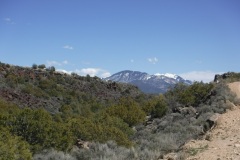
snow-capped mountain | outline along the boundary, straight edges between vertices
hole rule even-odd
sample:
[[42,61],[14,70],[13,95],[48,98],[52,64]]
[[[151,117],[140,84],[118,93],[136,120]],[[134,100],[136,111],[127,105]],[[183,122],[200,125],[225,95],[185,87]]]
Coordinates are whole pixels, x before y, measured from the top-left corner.
[[192,82],[188,80],[186,80],[179,76],[175,74],[171,74],[169,73],[163,74],[157,73],[153,75],[148,74],[144,72],[135,71],[125,70],[112,75],[112,76],[106,78],[103,80],[109,80],[113,81],[126,83],[130,83],[139,87],[143,92],[148,93],[162,93],[166,92],[169,88],[174,86],[175,85],[180,82],[184,83],[188,85],[192,84]]

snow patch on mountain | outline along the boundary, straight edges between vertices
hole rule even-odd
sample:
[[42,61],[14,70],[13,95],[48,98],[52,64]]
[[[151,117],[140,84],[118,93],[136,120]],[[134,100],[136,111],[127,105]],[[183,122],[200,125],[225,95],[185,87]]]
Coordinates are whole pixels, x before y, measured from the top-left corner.
[[180,82],[184,83],[188,85],[192,84],[192,82],[188,80],[186,80],[179,76],[175,74],[168,73],[164,74],[157,73],[153,75],[148,74],[144,72],[135,71],[125,70],[112,75],[112,76],[103,79],[107,81],[109,80],[118,82],[129,83],[133,84],[139,87],[143,92],[150,93],[162,93],[166,92],[169,88],[174,86],[175,85]]
[[156,76],[164,76],[170,78],[177,79],[178,75],[169,73],[162,74],[158,73],[154,74]]

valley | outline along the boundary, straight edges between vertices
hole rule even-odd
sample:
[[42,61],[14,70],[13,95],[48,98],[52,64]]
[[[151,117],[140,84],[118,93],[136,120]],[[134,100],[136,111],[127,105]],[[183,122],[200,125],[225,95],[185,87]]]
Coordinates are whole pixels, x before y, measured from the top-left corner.
[[[186,143],[208,134],[214,123],[208,120],[215,114],[222,114],[231,109],[233,105],[239,105],[240,101],[226,84],[240,80],[238,73],[232,73],[227,77],[219,78],[218,82],[207,83],[199,82],[190,83],[175,75],[156,75],[150,76],[146,73],[127,71],[124,73],[112,75],[115,79],[102,79],[98,77],[85,76],[81,76],[75,73],[69,74],[55,71],[54,67],[45,68],[43,65],[35,65],[32,67],[24,67],[0,63],[0,122],[1,136],[0,149],[1,157],[8,159],[34,159],[38,160],[45,159],[67,159],[71,160],[80,159],[111,159],[115,160],[124,159],[139,159],[143,160],[154,159],[166,159],[173,151],[175,159],[184,159],[193,154],[192,152],[185,152],[181,149]],[[124,82],[132,82],[138,79],[146,81],[150,80],[158,82],[159,79],[174,84],[167,90],[160,94],[150,94],[140,91],[136,85]]]

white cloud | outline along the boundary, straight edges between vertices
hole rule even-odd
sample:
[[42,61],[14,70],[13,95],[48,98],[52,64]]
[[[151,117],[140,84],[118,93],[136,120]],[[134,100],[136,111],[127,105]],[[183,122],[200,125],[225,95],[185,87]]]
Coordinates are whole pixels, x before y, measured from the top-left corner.
[[64,73],[71,74],[72,72],[73,71],[69,71],[62,69],[57,69],[56,71]]
[[105,78],[111,76],[111,73],[106,71],[103,73],[102,73],[100,77],[103,78]]
[[154,58],[149,58],[147,59],[150,63],[155,64],[159,61],[158,60],[155,56]]
[[70,63],[66,60],[62,61],[64,62],[51,61],[47,61],[46,66],[60,66],[69,64]]
[[4,21],[8,24],[15,24],[15,22],[14,22],[9,18],[4,18]]
[[47,64],[45,65],[50,66],[60,66],[62,64],[56,61],[47,61]]
[[217,74],[221,74],[224,72],[220,72],[206,71],[193,71],[189,72],[180,74],[178,75],[182,77],[185,79],[193,81],[202,81],[206,83],[210,82],[214,80],[214,76]]
[[129,61],[132,63],[134,63],[134,60],[132,59]]
[[8,22],[11,22],[11,20],[12,19],[8,18],[3,19]]
[[66,60],[65,59],[62,63],[66,65],[68,64],[68,61]]
[[77,73],[81,75],[86,75],[88,74],[93,77],[93,76],[97,76],[103,78],[107,77],[111,75],[108,71],[98,68],[84,68],[80,70],[76,70]]
[[69,45],[66,45],[62,47],[65,49],[73,50],[74,48],[73,47]]
[[75,73],[81,76],[86,76],[87,74],[91,76],[92,77],[97,76],[101,78],[105,78],[111,76],[110,72],[107,71],[103,69],[99,68],[84,68],[82,69],[77,69],[70,71],[68,71],[64,69],[56,69],[57,71],[69,74],[74,73]]
[[74,72],[80,75],[85,76],[88,74],[89,75],[92,77],[97,76],[101,78],[105,78],[111,75],[110,72],[107,71],[103,69],[99,68],[85,68],[78,70],[77,68]]
[[84,68],[80,70],[79,69],[78,73],[85,75],[89,74],[90,76],[94,76],[98,74],[100,70],[99,68]]

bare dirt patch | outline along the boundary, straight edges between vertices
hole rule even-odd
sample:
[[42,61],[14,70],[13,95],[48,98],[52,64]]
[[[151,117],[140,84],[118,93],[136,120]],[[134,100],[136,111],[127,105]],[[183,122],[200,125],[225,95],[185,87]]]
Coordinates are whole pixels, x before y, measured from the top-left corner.
[[232,92],[236,93],[237,97],[240,98],[240,82],[233,82],[235,83],[231,83],[228,85],[229,87],[232,91]]
[[[189,160],[240,160],[240,106],[236,106],[232,104],[234,106],[233,109],[228,111],[220,116],[217,122],[217,126],[212,130],[207,133],[206,136],[205,140],[201,140],[191,141],[184,146],[184,151],[191,156],[186,159]],[[235,82],[228,85],[231,90],[240,98],[240,82]]]

